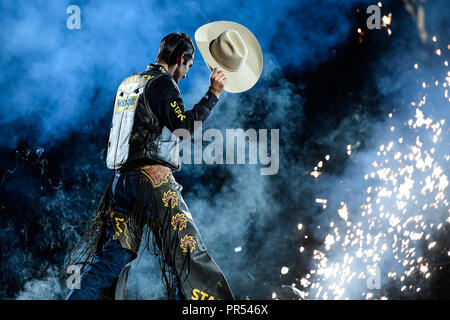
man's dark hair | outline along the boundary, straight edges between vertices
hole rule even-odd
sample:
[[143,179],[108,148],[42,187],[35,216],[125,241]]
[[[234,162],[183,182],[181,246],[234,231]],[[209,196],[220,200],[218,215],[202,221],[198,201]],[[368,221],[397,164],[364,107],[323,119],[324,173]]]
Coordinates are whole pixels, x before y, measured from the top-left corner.
[[161,41],[160,47],[158,52],[156,62],[164,62],[168,64],[168,65],[172,65],[176,63],[177,58],[185,52],[187,53],[185,57],[184,64],[185,64],[192,59],[195,51],[194,43],[188,35],[184,33],[170,33],[164,37]]

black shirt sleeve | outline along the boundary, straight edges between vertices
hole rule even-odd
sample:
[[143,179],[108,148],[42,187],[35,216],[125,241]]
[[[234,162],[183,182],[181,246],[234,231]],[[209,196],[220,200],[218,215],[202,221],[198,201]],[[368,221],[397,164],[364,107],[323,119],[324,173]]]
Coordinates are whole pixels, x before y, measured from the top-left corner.
[[177,87],[169,77],[163,76],[152,84],[146,93],[153,112],[158,116],[163,125],[164,125],[171,131],[181,128],[185,129],[192,133],[194,129],[194,121],[205,121],[218,100],[218,98],[209,90],[195,106],[191,110],[185,111],[184,104]]

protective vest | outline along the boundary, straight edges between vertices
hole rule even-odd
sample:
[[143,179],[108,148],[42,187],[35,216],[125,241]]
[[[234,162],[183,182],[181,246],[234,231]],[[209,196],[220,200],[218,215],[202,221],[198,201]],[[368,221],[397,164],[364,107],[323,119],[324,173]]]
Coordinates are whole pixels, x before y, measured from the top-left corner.
[[108,168],[117,170],[122,168],[143,165],[150,160],[171,167],[172,169],[179,170],[181,166],[179,154],[179,147],[181,140],[170,131],[167,127],[161,125],[161,121],[154,113],[151,109],[151,101],[147,100],[146,89],[161,77],[169,77],[178,88],[175,82],[163,67],[151,65],[144,72],[132,75],[123,80],[118,89],[115,98],[113,115],[109,137],[106,161]]

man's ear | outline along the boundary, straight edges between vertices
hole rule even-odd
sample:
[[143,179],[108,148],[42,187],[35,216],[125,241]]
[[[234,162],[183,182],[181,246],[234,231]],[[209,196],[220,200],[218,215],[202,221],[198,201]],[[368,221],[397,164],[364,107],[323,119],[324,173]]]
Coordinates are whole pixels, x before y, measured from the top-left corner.
[[181,64],[180,65],[184,63],[186,58],[187,52],[183,52],[183,54],[182,55],[178,57],[177,62],[177,63]]

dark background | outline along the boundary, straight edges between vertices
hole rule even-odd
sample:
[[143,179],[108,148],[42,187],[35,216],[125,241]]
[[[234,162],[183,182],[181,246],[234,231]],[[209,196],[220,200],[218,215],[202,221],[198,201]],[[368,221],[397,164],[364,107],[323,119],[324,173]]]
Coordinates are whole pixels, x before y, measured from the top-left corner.
[[[449,99],[444,96],[450,42],[448,5],[445,0],[411,3],[416,13],[421,5],[425,12],[426,40],[420,38],[416,17],[408,11],[404,1],[382,1],[381,15],[392,13],[391,25],[369,31],[366,26],[368,1],[298,1],[289,3],[248,1],[243,5],[238,2],[171,2],[167,5],[142,1],[132,5],[116,2],[80,1],[82,22],[80,30],[68,30],[65,24],[67,3],[57,1],[10,4],[1,3],[2,46],[0,50],[1,76],[0,177],[0,298],[5,299],[61,299],[63,294],[57,278],[69,249],[94,213],[98,201],[111,173],[104,164],[104,150],[111,118],[111,107],[118,84],[126,75],[143,70],[155,58],[160,39],[171,31],[187,32],[192,38],[197,27],[214,20],[232,20],[243,24],[253,31],[260,42],[264,57],[264,71],[257,85],[245,94],[224,94],[203,128],[280,129],[280,168],[277,175],[262,177],[256,165],[186,165],[174,176],[183,186],[185,199],[192,212],[210,252],[226,275],[237,299],[298,299],[295,291],[282,286],[294,284],[312,299],[334,298],[333,290],[328,288],[339,276],[326,280],[316,274],[309,278],[317,287],[302,287],[300,280],[317,268],[314,250],[326,252],[329,263],[341,263],[346,253],[354,257],[356,248],[334,246],[331,251],[323,248],[332,221],[343,230],[352,230],[339,218],[338,211],[344,201],[349,209],[349,220],[360,223],[365,233],[381,232],[389,250],[380,252],[381,289],[367,290],[365,278],[355,278],[342,286],[347,290],[337,298],[364,299],[363,293],[372,292],[372,298],[409,299],[449,299],[449,230],[447,188],[442,191],[444,197],[431,208],[439,188],[423,196],[421,183],[438,165],[442,170],[440,177],[448,175],[448,125],[446,121],[436,144],[431,139],[437,133],[428,127],[413,128],[404,124],[417,113],[411,102],[419,102],[425,94],[428,100],[421,110],[436,122],[448,118]],[[370,186],[383,185],[383,181],[366,179],[380,146],[404,137],[404,145],[415,145],[419,135],[424,152],[434,147],[434,167],[414,172],[415,183],[404,214],[390,199],[381,199],[381,205],[404,220],[423,214],[422,221],[429,226],[421,240],[407,243],[427,265],[430,275],[419,271],[420,263],[403,251],[397,260],[393,235],[406,239],[403,232],[388,232],[389,222],[379,219],[376,229],[371,229],[369,217],[360,215]],[[130,276],[128,295],[130,299],[163,299],[160,275],[154,258],[146,252]],[[180,87],[189,109],[207,89],[208,70],[198,52],[194,66]],[[358,273],[371,261],[356,259],[349,269]],[[317,179],[310,174],[321,159],[324,164]],[[416,268],[403,280],[399,279],[411,266]],[[317,198],[327,199],[326,209],[316,202]],[[400,170],[401,164],[393,162],[392,171]],[[290,268],[287,274],[279,273],[283,266]],[[387,277],[388,272],[397,272],[397,277]],[[427,247],[433,241],[437,241],[432,250]],[[384,156],[392,161],[393,152]],[[324,289],[316,295],[319,284]]]

